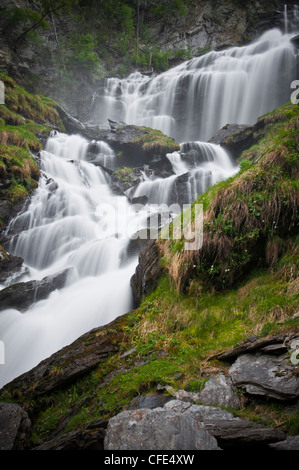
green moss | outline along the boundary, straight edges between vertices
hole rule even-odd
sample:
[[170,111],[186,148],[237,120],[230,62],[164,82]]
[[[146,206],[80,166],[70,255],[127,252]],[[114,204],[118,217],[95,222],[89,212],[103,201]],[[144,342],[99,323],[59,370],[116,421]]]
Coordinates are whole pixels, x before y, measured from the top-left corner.
[[4,82],[5,88],[5,105],[0,105],[0,178],[4,180],[4,185],[7,186],[7,180],[10,184],[6,191],[2,192],[1,197],[9,200],[12,205],[21,201],[37,187],[37,182],[40,174],[38,165],[32,154],[37,154],[42,148],[38,136],[43,135],[47,136],[54,127],[62,131],[65,130],[57,111],[57,104],[54,100],[45,97],[32,95],[22,88],[13,80],[0,72],[0,79]]
[[17,119],[16,115],[19,115],[18,120],[19,120],[18,124],[21,124],[20,118],[30,119],[41,124],[49,124],[56,127],[60,130],[65,129],[60,119],[58,112],[56,108],[57,104],[54,100],[37,95],[32,95],[22,88],[14,81],[8,77],[0,73],[0,80],[4,81],[5,89],[5,106],[7,109],[6,113],[10,115],[10,119]]
[[180,150],[180,145],[171,138],[164,134],[159,130],[152,129],[148,127],[141,127],[137,126],[138,129],[144,130],[143,134],[139,136],[134,138],[131,142],[136,144],[140,146],[144,152],[151,152],[159,154],[163,154],[170,153]]
[[115,170],[113,174],[123,183],[127,183],[132,184],[134,174],[132,169],[128,167],[124,167],[116,170]]

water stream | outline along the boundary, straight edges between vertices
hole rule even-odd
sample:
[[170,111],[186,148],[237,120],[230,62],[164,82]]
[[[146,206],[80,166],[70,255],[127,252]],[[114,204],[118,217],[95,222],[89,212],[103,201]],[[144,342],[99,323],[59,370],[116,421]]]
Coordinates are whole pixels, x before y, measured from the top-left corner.
[[[152,77],[144,76],[137,72],[125,79],[111,78],[107,79],[104,86],[94,99],[91,120],[105,126],[108,118],[151,127],[159,129],[179,142],[188,141],[209,141],[220,128],[229,123],[244,124],[253,124],[258,117],[272,110],[288,101],[290,97],[290,84],[295,78],[296,70],[295,51],[289,40],[294,34],[284,34],[277,28],[263,34],[258,40],[244,47],[235,47],[222,51],[212,51],[202,56],[183,63],[159,75]],[[289,29],[289,24],[284,26]]]
[[[109,175],[89,161],[90,144],[80,136],[54,133],[49,137],[45,151],[41,152],[42,177],[28,207],[12,221],[8,230],[10,241],[8,251],[23,258],[26,270],[18,281],[38,280],[67,270],[66,283],[62,289],[52,291],[48,298],[35,303],[24,313],[12,308],[0,311],[0,339],[5,348],[5,364],[0,364],[0,386],[33,367],[39,362],[92,328],[105,324],[132,308],[131,278],[137,263],[137,255],[127,260],[126,251],[132,235],[139,230],[147,219],[147,209],[136,211],[129,203],[127,197],[114,195],[109,187]],[[266,33],[259,39],[248,46],[210,53],[186,62],[158,76],[149,78],[137,72],[122,80],[114,78],[107,79],[103,93],[94,96],[92,121],[105,126],[108,118],[160,129],[180,142],[181,150],[168,155],[174,174],[167,178],[147,177],[144,172],[144,181],[128,191],[128,197],[147,196],[149,205],[179,202],[183,193],[187,203],[191,202],[211,185],[232,175],[238,168],[221,147],[207,142],[217,130],[227,123],[251,124],[259,116],[286,102],[290,96],[290,85],[295,73],[295,53],[290,42],[290,35],[275,29]],[[115,157],[111,148],[102,142],[93,142],[93,159],[113,170]],[[290,29],[285,15],[286,28]]]

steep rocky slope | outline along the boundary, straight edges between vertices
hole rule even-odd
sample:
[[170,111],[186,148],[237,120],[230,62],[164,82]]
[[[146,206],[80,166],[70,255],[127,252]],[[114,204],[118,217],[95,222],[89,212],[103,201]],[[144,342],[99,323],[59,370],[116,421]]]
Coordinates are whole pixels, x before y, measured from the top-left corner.
[[[161,240],[144,247],[134,283],[138,290],[138,308],[103,327],[91,331],[4,387],[0,392],[2,416],[15,416],[14,437],[6,441],[10,447],[46,449],[120,449],[120,433],[126,437],[121,444],[123,449],[160,445],[156,440],[162,422],[169,422],[167,441],[171,450],[173,427],[181,422],[181,430],[200,422],[202,431],[184,444],[194,449],[199,445],[224,448],[298,448],[298,397],[299,393],[297,355],[299,333],[298,312],[298,106],[290,103],[259,119],[259,133],[254,144],[240,156],[241,170],[236,176],[213,187],[196,201],[204,206],[204,239],[202,248],[194,252],[185,252],[183,240]],[[138,445],[131,433],[133,422],[154,439],[153,444],[144,443],[138,433]],[[156,270],[150,262],[154,245]]]

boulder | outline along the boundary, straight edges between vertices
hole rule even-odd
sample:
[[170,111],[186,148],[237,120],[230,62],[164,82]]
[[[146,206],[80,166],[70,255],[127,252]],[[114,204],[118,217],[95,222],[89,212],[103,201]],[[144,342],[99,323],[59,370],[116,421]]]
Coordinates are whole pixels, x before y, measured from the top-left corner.
[[195,405],[178,400],[172,400],[164,405],[164,409],[171,410],[175,412],[190,415],[196,420],[203,423],[207,431],[216,438],[218,444],[221,448],[246,447],[255,447],[266,448],[270,443],[274,443],[285,439],[285,434],[281,431],[271,428],[249,421],[236,417],[231,413],[212,406],[199,405]]
[[41,280],[35,280],[13,284],[5,288],[0,291],[0,310],[10,308],[19,310],[21,312],[25,312],[33,303],[47,298],[52,291],[62,288],[65,284],[69,270],[68,268],[60,273],[47,276]]
[[200,392],[199,397],[200,402],[205,405],[213,405],[223,407],[228,407],[234,409],[239,409],[241,406],[240,398],[235,392],[231,383],[230,379],[223,374],[220,374],[209,379],[206,383],[202,391]]
[[126,410],[110,419],[108,425],[104,443],[104,450],[208,450],[219,450],[216,439],[209,434],[202,423],[195,419],[190,415],[160,408],[153,409]]
[[229,369],[229,374],[235,387],[244,387],[248,394],[273,398],[281,401],[297,399],[299,395],[299,377],[297,373],[296,365],[292,365],[287,355],[277,357],[267,354],[242,354]]
[[21,450],[25,449],[28,445],[31,427],[31,422],[26,412],[17,404],[5,403],[0,403],[0,450],[11,450],[16,449]]

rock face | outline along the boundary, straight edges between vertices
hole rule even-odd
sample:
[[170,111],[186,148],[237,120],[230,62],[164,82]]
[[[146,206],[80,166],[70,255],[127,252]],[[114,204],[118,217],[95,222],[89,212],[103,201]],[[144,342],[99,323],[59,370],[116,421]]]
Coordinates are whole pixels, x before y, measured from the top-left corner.
[[202,423],[196,420],[190,415],[176,412],[168,409],[157,408],[152,410],[145,409],[134,411],[125,411],[109,420],[104,445],[105,450],[207,450],[219,450],[216,439],[209,434]]
[[[213,2],[206,0],[200,0],[187,3],[187,17],[175,16],[175,22],[170,10],[168,18],[151,12],[152,4],[145,8],[144,18],[147,34],[154,45],[165,50],[192,52],[195,56],[214,48],[221,48],[229,46],[240,45],[271,27],[281,26],[281,8],[279,0],[268,1],[264,0],[248,2],[218,2],[216,10]],[[39,29],[39,41],[25,41],[21,43],[19,48],[15,50],[16,40],[22,32],[22,21],[15,22],[14,27],[8,27],[7,20],[4,14],[0,18],[0,27],[1,33],[0,50],[1,66],[4,72],[30,85],[34,92],[40,92],[57,100],[64,103],[71,114],[77,116],[82,120],[88,116],[96,83],[100,83],[101,79],[96,79],[92,74],[78,68],[76,74],[72,77],[72,81],[76,86],[73,93],[70,93],[70,82],[66,81],[64,86],[57,68],[57,63],[62,63],[53,28],[50,35],[48,29]],[[65,43],[70,35],[77,33],[80,26],[74,17],[59,13],[55,17],[55,21],[60,40]],[[111,71],[111,56],[116,68],[119,63],[125,65],[119,57],[119,50],[114,53],[113,46],[109,51],[109,61],[105,65],[105,58],[101,57],[105,69]],[[32,3],[27,0],[20,0],[16,3],[9,0],[1,0],[1,7],[13,8],[17,4],[18,8],[32,8]],[[101,29],[101,18],[97,25]],[[136,66],[131,65],[133,73]],[[172,20],[165,24],[165,19]],[[285,0],[285,4],[293,1]],[[101,54],[102,50],[94,52]],[[130,67],[126,71],[130,74]],[[112,36],[115,30],[111,29]],[[51,22],[48,16],[47,21]]]
[[158,280],[163,270],[160,259],[160,255],[158,247],[155,240],[150,240],[141,251],[139,257],[139,263],[136,268],[135,273],[131,279],[131,284],[135,306],[137,308],[140,304],[143,295],[149,294],[157,285]]
[[229,2],[218,2],[216,12],[214,2],[202,1],[204,2],[193,2],[192,6],[189,8],[187,18],[178,19],[176,25],[175,29],[164,27],[163,29],[161,24],[151,25],[149,31],[150,37],[156,37],[162,46],[166,46],[171,50],[179,49],[183,47],[190,49],[193,54],[212,49],[220,49],[224,47],[239,45],[245,36],[255,37],[267,29],[281,26],[281,19],[278,2],[259,2],[255,1],[242,3],[239,8],[237,3]]
[[295,365],[291,364],[286,357],[275,357],[266,354],[258,355],[244,354],[238,358],[234,364],[230,367],[229,372],[231,378],[234,384],[239,387],[245,387],[247,394],[254,395],[264,396],[280,400],[293,400],[299,397],[299,379]]
[[29,436],[31,427],[31,423],[27,414],[19,405],[7,403],[0,403],[0,450],[11,450],[16,448],[19,450],[25,449],[28,445]]

